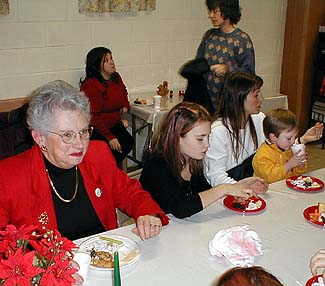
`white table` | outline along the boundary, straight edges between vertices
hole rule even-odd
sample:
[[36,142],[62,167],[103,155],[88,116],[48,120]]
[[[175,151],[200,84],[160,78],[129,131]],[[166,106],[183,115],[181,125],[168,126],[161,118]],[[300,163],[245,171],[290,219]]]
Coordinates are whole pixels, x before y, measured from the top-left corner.
[[[239,225],[247,224],[258,233],[262,241],[264,254],[255,259],[255,265],[260,265],[269,270],[275,275],[282,280],[283,284],[287,286],[304,285],[311,276],[309,268],[309,261],[312,255],[320,248],[325,248],[325,231],[320,227],[314,225],[305,220],[303,216],[303,210],[309,206],[325,201],[324,191],[316,193],[303,193],[290,190],[283,180],[270,185],[270,189],[263,197],[267,203],[267,207],[263,213],[243,216],[224,207],[222,201],[218,201],[201,212],[187,219],[177,219],[171,216],[170,224],[164,227],[160,236],[143,242],[131,232],[133,225],[117,229],[109,232],[130,237],[137,241],[140,246],[141,256],[134,269],[128,273],[122,273],[122,285],[135,286],[164,286],[168,285],[207,286],[211,284],[215,278],[226,270],[233,266],[222,258],[212,257],[208,251],[208,242],[218,230]],[[107,274],[98,275],[98,271],[90,269],[89,279],[85,285],[92,286],[102,286],[113,285]],[[325,181],[325,168],[309,173]]]
[[168,95],[162,99],[162,102],[160,110],[155,110],[152,105],[144,106],[140,106],[133,103],[136,98],[141,99],[147,99],[151,104],[154,95],[157,94],[154,92],[143,92],[143,93],[130,96],[130,100],[131,108],[129,112],[131,115],[131,121],[132,135],[134,139],[134,142],[131,159],[141,165],[141,159],[139,160],[136,155],[137,153],[137,140],[136,140],[139,127],[138,129],[136,126],[136,118],[142,120],[143,124],[140,129],[147,128],[147,133],[146,144],[149,144],[151,138],[157,128],[158,128],[161,121],[168,112],[173,107],[177,104],[183,100],[176,94],[170,99]]

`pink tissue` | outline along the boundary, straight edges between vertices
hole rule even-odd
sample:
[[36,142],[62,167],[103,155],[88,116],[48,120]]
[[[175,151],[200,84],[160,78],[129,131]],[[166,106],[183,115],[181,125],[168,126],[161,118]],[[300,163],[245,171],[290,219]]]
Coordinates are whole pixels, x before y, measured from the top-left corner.
[[255,231],[249,229],[249,227],[245,225],[246,226],[238,226],[221,230],[217,232],[214,236],[209,242],[209,250],[210,254],[220,257],[225,256],[233,265],[240,266],[250,266],[254,265],[254,257],[258,256],[263,254],[262,247],[262,243]]

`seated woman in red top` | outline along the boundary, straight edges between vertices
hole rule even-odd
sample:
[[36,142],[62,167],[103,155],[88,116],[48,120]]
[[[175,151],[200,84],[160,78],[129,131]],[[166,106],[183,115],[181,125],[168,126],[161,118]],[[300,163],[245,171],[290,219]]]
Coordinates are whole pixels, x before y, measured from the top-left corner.
[[47,224],[48,229],[58,229],[62,235],[71,239],[76,239],[116,228],[118,227],[116,211],[116,207],[135,219],[136,225],[133,231],[143,239],[147,239],[160,234],[162,224],[168,224],[168,218],[154,201],[148,193],[143,190],[137,180],[129,178],[126,173],[117,168],[115,161],[106,143],[95,140],[88,142],[93,129],[89,127],[90,115],[89,99],[81,92],[63,81],[58,80],[44,85],[33,93],[27,112],[27,123],[36,144],[30,149],[15,156],[0,160],[0,230],[9,224],[13,224],[17,227],[24,225],[40,225]]
[[91,139],[97,139],[107,141],[117,163],[121,162],[131,150],[133,146],[133,138],[126,129],[128,122],[121,119],[121,115],[130,109],[126,88],[121,77],[116,71],[115,64],[110,50],[104,47],[97,47],[88,52],[86,60],[86,76],[84,80],[80,80],[81,85],[80,90],[85,92],[90,101],[92,118],[91,123],[94,127],[94,132]]

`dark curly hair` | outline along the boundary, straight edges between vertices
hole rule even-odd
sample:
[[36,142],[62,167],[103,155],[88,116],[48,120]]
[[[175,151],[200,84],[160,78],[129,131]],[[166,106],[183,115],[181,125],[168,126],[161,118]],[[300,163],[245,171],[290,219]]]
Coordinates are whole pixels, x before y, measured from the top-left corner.
[[229,19],[230,23],[232,24],[236,24],[240,21],[241,15],[241,8],[239,5],[239,0],[206,0],[206,4],[209,10],[211,11],[216,9],[219,8],[221,12],[222,17],[225,19]]

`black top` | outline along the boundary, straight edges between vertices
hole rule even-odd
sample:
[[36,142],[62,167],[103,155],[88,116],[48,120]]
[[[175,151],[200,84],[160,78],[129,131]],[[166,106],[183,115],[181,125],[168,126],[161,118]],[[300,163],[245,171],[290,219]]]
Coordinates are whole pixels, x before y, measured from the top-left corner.
[[208,92],[204,76],[206,72],[210,71],[210,67],[207,62],[205,58],[199,58],[197,59],[191,60],[187,62],[181,67],[180,71],[180,75],[187,79],[188,81],[184,97],[184,101],[193,102],[197,103],[205,107],[209,112],[212,116],[215,112],[215,108],[213,108]]
[[[100,221],[91,203],[85,188],[81,174],[78,169],[78,182],[79,184],[77,194],[74,200],[68,203],[60,200],[51,187],[58,228],[62,236],[66,237],[72,240],[105,231],[104,227]],[[75,167],[68,169],[61,169],[52,164],[43,156],[50,177],[57,191],[61,197],[68,200],[72,198],[75,190],[76,182],[76,176]]]
[[202,203],[198,193],[207,190],[211,188],[204,176],[205,175],[195,175],[193,174],[190,181],[182,180],[181,185],[173,175],[166,161],[160,158],[153,158],[146,161],[140,177],[140,182],[145,190],[149,192],[155,201],[158,203],[165,213],[170,213],[179,218],[185,218],[199,212],[203,209]]

